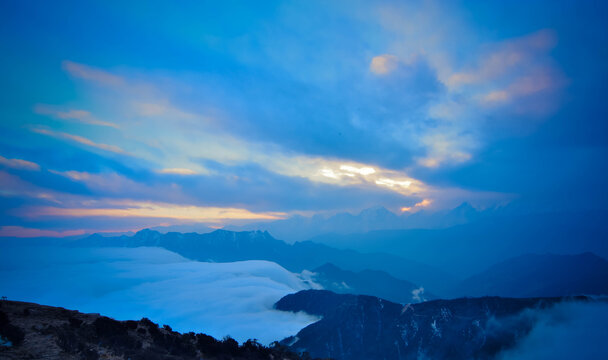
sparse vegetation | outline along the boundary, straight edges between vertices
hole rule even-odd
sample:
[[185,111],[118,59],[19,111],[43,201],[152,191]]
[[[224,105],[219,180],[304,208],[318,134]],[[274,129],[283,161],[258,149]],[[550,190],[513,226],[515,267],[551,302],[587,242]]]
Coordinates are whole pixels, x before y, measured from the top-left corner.
[[6,313],[0,310],[0,336],[6,340],[8,340],[12,346],[17,346],[21,344],[24,338],[24,333],[17,327],[11,324],[10,320]]
[[[29,350],[20,346],[25,336],[37,336],[51,342],[47,348],[57,347],[59,352],[56,356],[74,355],[85,360],[96,360],[111,355],[133,360],[176,360],[180,359],[239,360],[243,359],[262,360],[293,360],[310,359],[310,356],[296,354],[277,342],[267,347],[252,338],[241,345],[229,336],[219,340],[205,334],[196,334],[192,332],[182,334],[174,331],[167,324],[161,327],[145,317],[140,320],[118,321],[104,316],[85,314],[58,308],[46,307],[10,301],[5,303],[4,312],[0,312],[0,334],[15,345],[11,348],[4,347],[0,351],[0,357],[10,351],[20,351],[20,356]],[[18,322],[27,321],[26,334],[18,327],[11,324],[11,318]],[[27,316],[23,309],[29,309]],[[43,354],[29,354],[35,357]]]

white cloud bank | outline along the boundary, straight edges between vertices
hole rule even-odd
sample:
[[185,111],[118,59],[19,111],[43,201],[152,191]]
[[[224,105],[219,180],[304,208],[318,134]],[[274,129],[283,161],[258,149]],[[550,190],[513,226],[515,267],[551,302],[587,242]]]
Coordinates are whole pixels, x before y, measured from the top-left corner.
[[266,344],[297,333],[300,329],[317,320],[311,316],[278,311],[272,309],[273,304],[285,295],[304,289],[308,287],[302,280],[275,263],[266,261],[249,261],[226,263],[208,263],[191,261],[167,250],[156,248],[121,248],[85,249],[5,247],[0,253],[0,294],[12,300],[27,301],[102,314],[122,320],[147,317],[156,322],[170,325],[174,330],[182,332],[203,332],[218,338],[229,335],[241,342],[251,338],[256,338]]

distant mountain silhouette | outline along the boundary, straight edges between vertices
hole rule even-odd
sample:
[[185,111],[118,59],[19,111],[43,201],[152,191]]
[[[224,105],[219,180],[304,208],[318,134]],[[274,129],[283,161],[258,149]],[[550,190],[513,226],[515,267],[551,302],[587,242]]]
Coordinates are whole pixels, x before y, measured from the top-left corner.
[[[468,277],[509,258],[529,253],[548,253],[577,254],[589,251],[608,259],[608,211],[589,211],[589,212],[568,213],[535,214],[512,216],[483,216],[478,220],[470,223],[439,229],[380,230],[363,233],[343,235],[331,234],[314,237],[311,241],[339,248],[347,248],[365,252],[387,252],[419,261],[442,269],[460,277]],[[461,208],[455,212],[469,213],[466,208]]]
[[345,270],[353,271],[374,270],[384,271],[398,279],[406,280],[424,287],[436,294],[454,287],[457,280],[446,272],[440,271],[427,265],[389,254],[377,253],[361,253],[351,250],[336,249],[328,246],[307,241],[288,244],[274,238],[267,232],[256,231],[248,232],[237,232],[218,230],[206,234],[188,233],[172,233],[162,234],[156,231],[146,229],[140,231],[133,236],[105,237],[95,234],[83,239],[71,242],[71,246],[101,246],[124,247],[152,246],[161,247],[193,260],[215,262],[228,262],[246,260],[266,260],[275,262],[292,272],[300,272],[314,269],[326,263],[331,263]]
[[328,263],[313,270],[313,279],[325,289],[336,293],[368,295],[383,298],[393,302],[405,304],[405,303],[418,302],[437,298],[432,294],[424,291],[424,289],[408,281],[398,279],[383,271],[371,270],[364,270],[359,272],[355,272],[343,270],[332,264]]
[[[391,360],[416,359],[493,359],[500,351],[512,347],[530,331],[534,324],[534,317],[518,315],[525,309],[543,309],[565,300],[561,298],[541,298],[515,299],[495,297],[465,298],[450,300],[437,300],[404,306],[375,297],[337,294],[327,291],[307,290],[286,296],[276,303],[275,307],[280,310],[296,312],[301,311],[311,314],[322,316],[321,320],[302,329],[297,335],[285,339],[281,342],[297,352],[307,351],[314,357],[328,357],[340,360],[357,360],[380,359]],[[588,301],[583,296],[576,301]]]
[[280,238],[290,242],[306,240],[324,234],[345,234],[362,233],[377,230],[425,228],[440,228],[470,222],[488,214],[476,209],[468,203],[464,203],[449,211],[428,212],[423,210],[413,213],[406,212],[398,215],[381,206],[366,209],[355,215],[347,212],[340,213],[327,217],[320,215],[315,215],[311,217],[296,215],[286,219],[267,222],[254,223],[241,226],[227,226],[225,230],[261,230],[268,231]]
[[591,253],[584,253],[577,255],[554,255],[550,254],[540,255],[531,254],[515,257],[490,267],[486,270],[463,281],[455,291],[456,296],[495,296],[528,297],[608,294],[608,261]]

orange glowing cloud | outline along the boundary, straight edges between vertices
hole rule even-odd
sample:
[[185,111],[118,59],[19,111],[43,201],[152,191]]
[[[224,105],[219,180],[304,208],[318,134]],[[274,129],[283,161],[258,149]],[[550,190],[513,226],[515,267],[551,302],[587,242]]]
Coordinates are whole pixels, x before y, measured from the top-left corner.
[[32,208],[25,212],[26,216],[33,217],[49,216],[70,217],[113,217],[124,218],[128,217],[139,218],[159,218],[189,221],[217,223],[226,220],[276,220],[285,218],[287,214],[279,212],[273,212],[255,213],[245,209],[236,208],[205,207],[189,205],[178,205],[165,203],[137,202],[126,201],[124,202],[116,202],[114,207],[102,208],[74,208],[42,207]]
[[403,207],[400,209],[402,213],[403,212],[409,212],[420,209],[421,208],[430,206],[432,204],[432,200],[430,199],[423,199],[423,200],[410,207]]
[[373,57],[370,64],[370,71],[377,75],[386,75],[390,73],[396,69],[398,65],[398,59],[396,56],[388,54],[385,54]]

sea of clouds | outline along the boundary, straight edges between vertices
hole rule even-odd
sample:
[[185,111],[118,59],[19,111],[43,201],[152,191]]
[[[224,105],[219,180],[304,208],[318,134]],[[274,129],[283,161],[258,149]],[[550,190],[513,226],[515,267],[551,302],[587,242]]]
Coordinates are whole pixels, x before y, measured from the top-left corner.
[[226,263],[207,263],[188,260],[175,253],[159,248],[92,248],[24,247],[17,246],[0,248],[0,295],[10,299],[63,307],[84,312],[100,313],[120,320],[148,318],[161,324],[168,324],[178,332],[201,332],[220,338],[228,335],[241,342],[253,337],[265,344],[296,334],[299,330],[319,319],[302,313],[296,314],[274,310],[272,305],[285,295],[309,288],[310,284],[275,263],[267,261],[246,261]]

